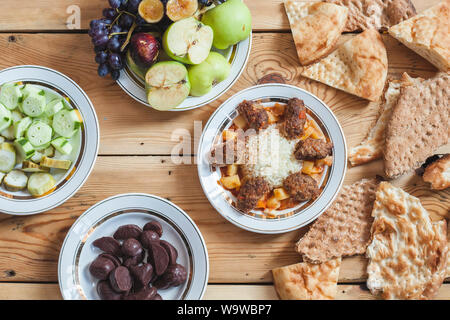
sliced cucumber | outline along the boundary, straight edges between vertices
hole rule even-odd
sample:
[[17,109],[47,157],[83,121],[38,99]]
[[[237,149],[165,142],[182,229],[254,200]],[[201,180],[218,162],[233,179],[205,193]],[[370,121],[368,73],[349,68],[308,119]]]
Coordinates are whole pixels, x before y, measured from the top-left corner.
[[27,84],[23,86],[21,90],[22,94],[22,100],[31,94],[35,94],[39,93],[42,89],[32,84]]
[[52,157],[55,155],[55,150],[53,146],[50,146],[44,149],[45,150],[39,151],[44,155],[51,158]]
[[4,137],[9,140],[14,140],[15,138],[15,134],[14,125],[23,118],[23,117],[22,113],[16,110],[14,110],[11,112],[12,120],[12,125],[10,126],[6,129],[0,132],[0,134]]
[[1,136],[0,137],[0,144],[4,142],[5,142],[5,137]]
[[22,169],[20,169],[24,172],[30,173],[41,172],[49,172],[49,168],[45,167],[43,167],[31,161],[25,160],[22,164]]
[[73,109],[69,110],[64,109],[56,113],[53,118],[53,122],[52,126],[56,133],[63,137],[68,138],[72,137],[75,133],[82,125],[82,120],[80,115],[78,111]]
[[22,93],[18,84],[12,83],[7,83],[2,86],[0,90],[0,103],[1,103],[7,108],[11,110],[15,110],[19,103],[22,99]]
[[46,108],[45,113],[47,117],[51,117],[58,112],[63,109],[64,109],[64,105],[62,99],[54,99],[47,104]]
[[44,156],[44,154],[40,151],[35,151],[35,153],[29,158],[32,162],[37,163],[39,163],[42,159]]
[[52,168],[62,169],[66,170],[70,168],[72,162],[70,160],[54,159],[44,156],[41,161],[40,164],[42,166]]
[[28,158],[32,157],[35,152],[35,150],[31,143],[25,138],[22,138],[15,140],[14,144],[19,155],[23,160],[30,159]]
[[71,144],[66,138],[62,137],[58,137],[51,142],[52,146],[61,153],[67,155],[71,153],[73,149],[72,145]]
[[46,105],[46,101],[45,92],[44,90],[41,90],[36,93],[34,92],[29,93],[23,100],[22,105],[22,109],[25,114],[31,117],[38,117],[42,115],[44,113]]
[[14,192],[22,190],[27,186],[28,179],[27,175],[23,172],[18,170],[13,170],[7,174],[4,179],[4,184],[7,190]]
[[30,117],[26,117],[15,123],[14,128],[14,137],[17,139],[21,138],[25,136],[25,133],[30,125],[32,124],[32,120]]
[[8,128],[12,123],[12,115],[10,110],[6,108],[3,104],[0,104],[0,131],[2,131]]
[[54,187],[56,183],[52,175],[48,173],[34,173],[29,177],[28,182],[28,190],[32,196],[41,196],[47,193],[54,188]]
[[14,146],[10,143],[5,142],[1,144],[0,145],[0,172],[8,173],[9,172],[14,169],[14,168],[16,164],[16,152]]
[[34,148],[38,150],[46,148],[51,141],[53,133],[52,128],[47,124],[41,121],[34,121],[29,127],[26,132],[26,137],[29,141],[34,147]]

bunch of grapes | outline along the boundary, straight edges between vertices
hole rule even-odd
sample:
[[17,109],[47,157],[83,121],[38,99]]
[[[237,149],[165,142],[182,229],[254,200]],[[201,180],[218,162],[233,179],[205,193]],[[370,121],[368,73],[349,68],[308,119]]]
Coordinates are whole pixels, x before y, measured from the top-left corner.
[[110,7],[103,9],[103,18],[90,21],[90,26],[89,35],[92,39],[95,53],[95,61],[99,64],[98,69],[99,76],[104,77],[108,74],[116,81],[120,75],[120,71],[124,66],[124,55],[126,43],[135,27],[144,23],[143,19],[137,14],[139,5],[142,0],[108,0]]

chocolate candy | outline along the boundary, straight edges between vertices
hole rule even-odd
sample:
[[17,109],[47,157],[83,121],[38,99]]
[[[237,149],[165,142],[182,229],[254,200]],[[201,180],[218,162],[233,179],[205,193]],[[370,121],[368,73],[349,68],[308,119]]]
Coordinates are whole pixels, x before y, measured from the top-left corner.
[[163,298],[158,294],[157,294],[150,300],[163,300]]
[[128,224],[130,225],[124,225],[118,228],[116,232],[114,233],[113,238],[117,240],[126,240],[130,238],[135,238],[133,239],[139,240],[139,238],[142,232],[142,230],[139,226],[132,224]]
[[132,287],[132,279],[129,271],[126,267],[122,266],[120,266],[111,272],[109,276],[110,284],[113,290],[119,293],[121,293],[128,292]]
[[148,262],[151,263],[154,269],[155,274],[159,276],[163,274],[167,268],[169,264],[169,257],[165,249],[160,245],[156,243],[151,243],[148,250]]
[[125,256],[129,257],[133,257],[142,254],[143,250],[141,243],[137,240],[133,238],[132,238],[125,240],[122,245],[122,252]]
[[99,256],[91,263],[91,264],[89,268],[90,273],[95,277],[101,280],[105,280],[109,278],[108,277],[111,271],[113,271],[116,267],[114,263],[109,259]]
[[97,291],[101,299],[106,300],[121,300],[122,296],[122,294],[115,292],[111,287],[109,282],[107,281],[99,281],[97,285]]
[[168,254],[169,258],[169,265],[176,264],[177,256],[178,258],[178,253],[175,247],[173,246],[168,242],[164,240],[161,240],[160,243],[161,246],[165,249]]
[[133,257],[129,257],[124,260],[123,265],[124,266],[128,268],[129,268],[132,266],[138,265],[139,264],[143,261],[145,256],[145,252],[143,250],[142,253]]
[[153,276],[153,268],[151,264],[145,263],[144,264],[137,266],[133,266],[129,267],[129,269],[134,279],[134,280],[138,282],[140,286],[144,287],[148,285]]
[[146,287],[148,288],[143,288],[143,289],[137,292],[129,294],[123,297],[123,300],[159,300],[154,298],[157,294],[157,289],[153,287]]
[[154,231],[160,236],[158,237],[162,237],[163,231],[162,227],[160,223],[156,221],[152,221],[143,226],[145,227],[142,229],[145,231],[147,230]]
[[112,254],[116,256],[122,256],[122,253],[120,244],[118,241],[111,237],[103,237],[98,239],[93,242],[93,245],[106,253],[108,253]]
[[116,268],[117,267],[121,265],[121,262],[119,258],[111,254],[107,253],[103,253],[98,256],[101,257],[111,260],[114,264]]
[[159,289],[166,289],[172,286],[178,286],[185,282],[187,278],[187,271],[182,265],[176,264],[169,266],[164,274],[159,278],[155,281],[154,286]]
[[154,231],[150,230],[146,230],[141,234],[140,241],[143,247],[145,248],[149,248],[150,244],[150,243],[154,242],[158,243],[160,242],[160,238],[158,234]]

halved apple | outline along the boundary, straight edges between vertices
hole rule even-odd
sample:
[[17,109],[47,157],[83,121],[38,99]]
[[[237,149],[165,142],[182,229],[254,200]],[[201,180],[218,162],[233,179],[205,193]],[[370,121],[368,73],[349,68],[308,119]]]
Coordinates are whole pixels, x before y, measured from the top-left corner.
[[172,109],[181,104],[187,97],[190,91],[190,83],[188,77],[188,71],[184,65],[175,61],[165,61],[154,64],[147,72],[145,77],[147,98],[151,107],[163,111]]
[[207,58],[212,46],[213,40],[213,31],[211,27],[205,25],[193,17],[180,20],[171,24],[164,34],[163,39],[163,47],[165,51],[172,59],[188,64],[199,64]]

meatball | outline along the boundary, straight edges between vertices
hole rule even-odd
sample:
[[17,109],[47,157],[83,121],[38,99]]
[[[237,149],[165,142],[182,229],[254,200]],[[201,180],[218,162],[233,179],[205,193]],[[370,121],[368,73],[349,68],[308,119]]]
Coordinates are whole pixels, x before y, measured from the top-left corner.
[[303,100],[297,98],[293,98],[289,100],[285,110],[284,117],[284,130],[285,136],[289,139],[293,139],[301,137],[303,133],[306,120],[307,119],[306,114],[306,109],[304,105]]
[[307,138],[307,139],[298,142],[295,148],[294,155],[297,160],[306,160],[311,161],[319,159],[323,159],[332,153],[333,143],[318,139]]
[[239,104],[238,108],[238,112],[243,115],[247,122],[250,128],[252,128],[259,132],[260,129],[264,129],[268,127],[268,116],[267,111],[263,108],[256,106],[254,102],[245,100]]
[[300,202],[309,200],[314,199],[318,196],[319,192],[319,187],[318,189],[317,182],[311,176],[303,174],[299,172],[291,175],[286,178],[283,183],[283,186],[289,193],[294,200]]
[[265,179],[261,177],[257,177],[255,178],[250,178],[244,182],[239,191],[237,198],[237,208],[242,211],[246,213],[250,212],[251,210],[255,208],[257,204],[259,199],[261,199],[264,195],[270,191],[269,183]]

